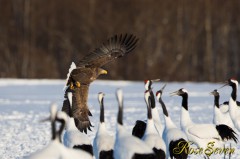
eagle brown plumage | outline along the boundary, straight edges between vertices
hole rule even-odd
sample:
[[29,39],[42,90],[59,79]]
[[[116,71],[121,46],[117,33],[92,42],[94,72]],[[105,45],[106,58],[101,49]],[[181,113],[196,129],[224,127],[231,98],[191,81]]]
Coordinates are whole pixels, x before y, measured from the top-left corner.
[[[137,37],[131,34],[130,35],[126,34],[124,35],[120,35],[116,35],[107,40],[107,42],[102,44],[100,47],[91,52],[78,62],[75,68],[70,72],[69,77],[67,83],[67,88],[65,92],[65,101],[64,99],[62,110],[66,112],[70,116],[74,117],[76,127],[82,132],[87,133],[87,129],[91,130],[91,123],[88,116],[91,116],[91,112],[89,111],[87,103],[88,101],[88,95],[89,87],[90,83],[97,79],[99,75],[108,73],[100,67],[112,61],[117,58],[124,56],[131,52],[135,48],[138,41]],[[67,92],[72,92],[72,104],[71,106],[69,100],[67,97]]]

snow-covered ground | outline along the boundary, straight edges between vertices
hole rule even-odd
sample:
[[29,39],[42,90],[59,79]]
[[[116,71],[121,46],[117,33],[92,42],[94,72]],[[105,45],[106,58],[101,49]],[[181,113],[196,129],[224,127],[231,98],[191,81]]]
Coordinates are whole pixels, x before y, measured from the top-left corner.
[[[41,123],[40,120],[49,116],[49,108],[51,103],[55,102],[58,104],[58,108],[61,109],[63,98],[63,87],[66,81],[62,80],[30,80],[8,79],[0,79],[0,159],[19,159],[30,154],[35,151],[44,147],[49,141],[51,137],[50,130],[50,123]],[[117,104],[115,96],[115,90],[118,88],[122,88],[124,93],[124,124],[130,133],[136,119],[146,119],[146,107],[143,96],[144,94],[144,87],[143,82],[119,81],[96,80],[90,87],[89,102],[89,106],[93,116],[91,120],[96,129],[89,133],[89,137],[93,139],[98,124],[99,116],[99,105],[97,99],[98,92],[105,92],[105,115],[108,129],[114,136],[115,130],[117,108]],[[215,89],[220,87],[222,84],[204,83],[195,83],[187,82],[183,83],[171,82],[166,86],[164,93],[163,98],[169,111],[170,115],[175,123],[179,126],[181,99],[180,97],[170,97],[169,93],[177,90],[181,88],[186,88],[189,93],[189,110],[193,121],[197,123],[212,123],[213,113],[213,97],[208,94]],[[229,99],[231,90],[228,86],[219,90],[221,95],[220,99],[221,103]],[[240,144],[231,146],[235,148],[235,152],[232,158],[240,158]],[[162,87],[165,82],[153,83],[153,91],[155,92]],[[202,158],[202,156],[196,155],[190,155],[190,158]],[[159,105],[160,115],[163,115]],[[210,158],[219,158],[219,156],[213,156]]]

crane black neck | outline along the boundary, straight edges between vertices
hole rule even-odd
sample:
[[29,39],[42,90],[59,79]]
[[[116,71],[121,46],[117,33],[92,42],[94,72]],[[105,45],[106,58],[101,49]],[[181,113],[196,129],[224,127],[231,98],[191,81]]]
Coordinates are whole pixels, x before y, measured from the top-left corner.
[[118,123],[118,124],[123,125],[123,107],[121,106],[119,106],[118,117],[117,119]]
[[182,107],[184,107],[188,112],[188,94],[186,93],[185,92],[182,96],[181,94],[182,98]]
[[232,87],[232,91],[231,96],[234,101],[236,101],[237,97],[237,88],[236,84],[233,84]]
[[61,142],[62,142],[61,137],[62,134],[65,127],[66,121],[62,119],[57,119],[58,122],[60,122],[60,126],[59,131],[56,132],[56,139],[60,140],[58,141]]
[[160,96],[159,101],[160,105],[161,104],[163,111],[163,112],[166,117],[170,116],[168,114],[168,112],[166,108],[165,104]]
[[104,103],[103,105],[104,99],[102,98],[100,102],[100,122],[103,123],[104,123]]
[[152,100],[150,96],[149,95],[148,102],[146,102],[147,106],[147,110],[148,114],[147,115],[148,119],[150,119],[151,121],[152,117],[152,111],[151,104],[152,106],[151,100]]
[[51,125],[52,135],[52,140],[56,139],[56,126],[55,121],[51,121]]
[[150,100],[151,104],[150,104],[152,109],[156,107],[155,98],[152,90],[150,90]]
[[214,104],[218,109],[219,107],[219,100],[220,96],[218,95],[216,96],[214,96]]

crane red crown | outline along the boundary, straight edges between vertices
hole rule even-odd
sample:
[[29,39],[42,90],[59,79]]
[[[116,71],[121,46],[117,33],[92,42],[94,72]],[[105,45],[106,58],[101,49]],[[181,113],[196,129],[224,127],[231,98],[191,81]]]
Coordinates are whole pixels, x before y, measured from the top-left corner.
[[149,80],[144,80],[145,85]]

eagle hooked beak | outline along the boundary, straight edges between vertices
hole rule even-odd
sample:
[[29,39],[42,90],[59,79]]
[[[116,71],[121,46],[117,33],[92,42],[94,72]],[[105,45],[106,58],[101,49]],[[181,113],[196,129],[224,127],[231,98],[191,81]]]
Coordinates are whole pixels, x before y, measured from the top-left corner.
[[105,71],[107,70],[101,69],[99,73],[100,74],[107,74],[109,72]]

